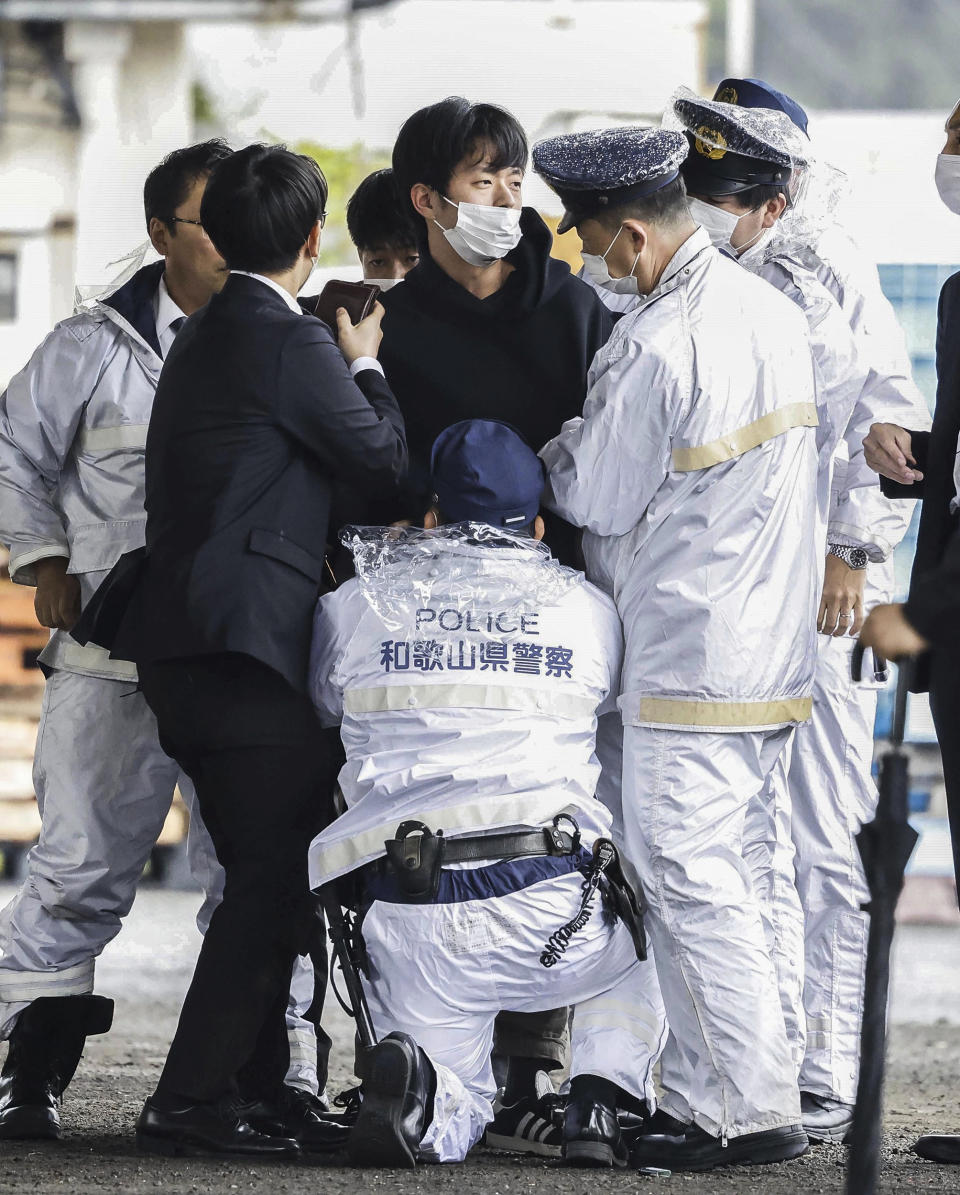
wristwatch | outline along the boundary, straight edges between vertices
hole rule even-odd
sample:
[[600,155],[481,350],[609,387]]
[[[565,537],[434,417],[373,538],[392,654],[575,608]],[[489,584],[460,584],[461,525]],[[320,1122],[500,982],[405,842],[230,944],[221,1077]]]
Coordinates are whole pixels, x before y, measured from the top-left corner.
[[850,568],[854,570],[861,570],[866,568],[868,563],[868,557],[866,552],[863,548],[841,545],[829,544],[828,553],[840,559]]

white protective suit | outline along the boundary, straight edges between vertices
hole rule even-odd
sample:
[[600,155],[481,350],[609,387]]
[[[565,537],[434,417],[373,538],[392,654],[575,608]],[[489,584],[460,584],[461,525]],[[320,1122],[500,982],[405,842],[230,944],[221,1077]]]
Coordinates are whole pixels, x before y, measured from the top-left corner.
[[[557,565],[542,546],[511,532],[470,524],[355,544],[359,578],[321,599],[317,610],[311,671],[311,694],[325,725],[341,722],[347,761],[339,778],[348,810],[315,839],[309,856],[312,888],[379,858],[401,822],[415,819],[451,837],[548,825],[561,813],[577,820],[585,847],[611,831],[611,817],[594,795],[599,768],[593,751],[597,711],[615,700],[623,640],[614,605],[576,573]],[[639,1098],[654,1100],[652,1069],[666,1033],[662,1007],[633,1003],[650,964],[639,964],[625,926],[596,909],[558,963],[547,970],[538,960],[548,937],[577,913],[583,880],[578,857],[524,859],[445,868],[435,903],[410,905],[383,891],[384,876],[366,876],[368,910],[362,924],[369,964],[368,998],[377,1035],[400,1029],[413,1035],[438,1072],[434,1117],[420,1146],[425,1156],[441,1161],[461,1161],[491,1120],[495,1085],[490,1062],[494,1017],[503,1008],[532,1012],[573,1005],[572,1073],[605,1076]]]
[[625,836],[651,903],[650,931],[671,1032],[663,1059],[664,1108],[722,1138],[800,1122],[796,1077],[751,865],[753,820],[746,817],[794,726],[809,717],[815,657],[815,612],[820,590],[826,498],[818,480],[816,387],[806,328],[801,312],[712,248],[706,232],[698,228],[671,259],[654,291],[624,316],[593,364],[583,419],[570,421],[541,454],[549,470],[548,504],[588,533],[588,562],[612,587],[627,637],[620,703],[625,723],[623,800]]
[[[790,810],[795,859],[784,853],[769,873],[775,876],[773,949],[780,967],[785,1016],[794,1041],[801,1089],[851,1104],[855,1101],[868,919],[861,906],[868,896],[855,834],[875,814],[877,791],[871,773],[878,684],[870,678],[858,685],[850,677],[853,639],[819,636],[812,719],[798,730],[789,754],[780,761],[772,779],[774,804]],[[843,385],[844,377],[862,388],[853,417],[834,457],[827,543],[864,547],[869,559],[864,595],[864,611],[894,598],[893,550],[907,530],[914,503],[886,500],[877,484],[863,484],[862,441],[875,421],[914,427],[929,426],[929,414],[912,378],[903,336],[873,268],[837,227],[816,238],[816,250],[774,234],[767,250],[745,254],[739,262],[777,287],[805,312],[822,385]]]
[[[193,873],[217,901],[223,873],[197,811],[192,783],[160,748],[154,717],[138,688],[135,664],[111,659],[100,647],[79,645],[68,633],[56,630],[41,655],[47,678],[34,762],[34,785],[42,820],[40,839],[28,856],[28,874],[19,892],[0,914],[0,1037],[8,1036],[20,1011],[36,997],[86,994],[93,990],[95,959],[117,932],[135,897],[137,884],[161,829],[178,783],[195,825],[190,856]],[[158,353],[157,296],[164,263],[144,267],[112,295],[56,325],[0,398],[0,541],[10,546],[9,576],[18,584],[35,584],[34,562],[55,555],[69,560],[68,572],[77,576],[85,605],[120,555],[144,543],[144,445],[162,360]],[[288,1009],[291,1045],[290,1081],[316,1089],[316,1049],[312,1027],[301,1015],[313,998]]]

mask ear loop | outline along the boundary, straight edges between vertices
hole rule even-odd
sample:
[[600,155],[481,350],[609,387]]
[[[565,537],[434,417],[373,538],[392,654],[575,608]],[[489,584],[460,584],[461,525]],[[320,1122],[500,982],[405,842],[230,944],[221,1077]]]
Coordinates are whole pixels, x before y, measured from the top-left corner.
[[[456,228],[459,221],[459,202],[452,201],[441,193],[441,199],[457,210],[458,214],[458,220],[453,227]],[[433,223],[443,232],[452,231],[452,229],[447,229],[435,218],[433,218]]]
[[607,249],[601,257],[604,262],[611,249],[616,242],[623,228],[622,224],[609,244]]
[[743,245],[737,248],[736,252],[738,256],[745,252],[755,244],[767,230],[762,227],[756,235]]

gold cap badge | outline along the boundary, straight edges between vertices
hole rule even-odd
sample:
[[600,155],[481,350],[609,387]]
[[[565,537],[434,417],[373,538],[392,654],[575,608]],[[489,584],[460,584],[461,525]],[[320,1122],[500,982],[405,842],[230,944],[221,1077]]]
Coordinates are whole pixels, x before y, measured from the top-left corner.
[[713,160],[718,160],[724,157],[727,151],[727,142],[720,132],[705,126],[700,126],[695,133],[695,149],[702,155]]

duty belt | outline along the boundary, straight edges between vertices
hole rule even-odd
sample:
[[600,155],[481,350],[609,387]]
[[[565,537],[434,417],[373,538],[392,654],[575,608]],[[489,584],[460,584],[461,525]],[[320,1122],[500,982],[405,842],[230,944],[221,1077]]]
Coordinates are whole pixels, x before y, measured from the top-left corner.
[[[441,830],[435,833],[420,821],[401,822],[394,839],[385,842],[386,860],[402,891],[412,900],[430,901],[435,893],[441,867],[448,864],[487,861],[504,861],[527,857],[548,856],[569,856],[579,852],[581,835],[576,822],[565,815],[558,815],[551,825],[535,831],[446,838]],[[570,824],[573,832],[569,833],[560,828],[562,823]]]

